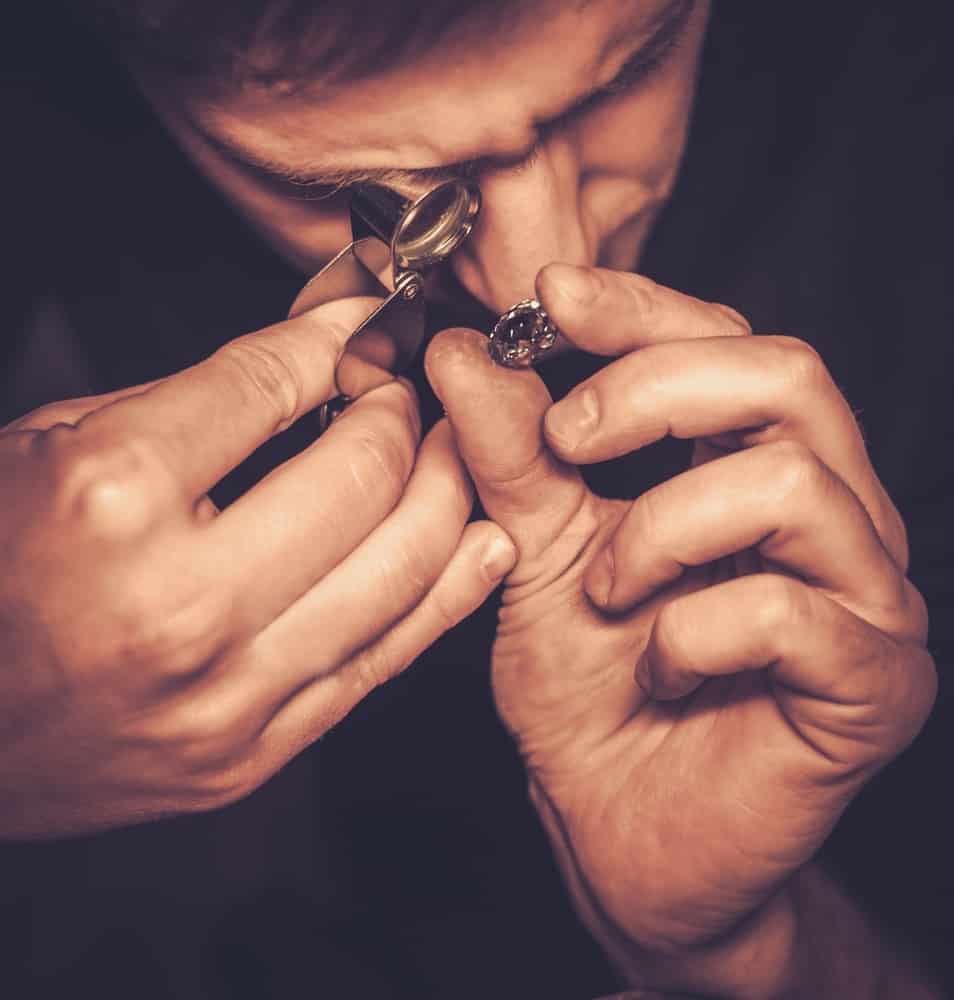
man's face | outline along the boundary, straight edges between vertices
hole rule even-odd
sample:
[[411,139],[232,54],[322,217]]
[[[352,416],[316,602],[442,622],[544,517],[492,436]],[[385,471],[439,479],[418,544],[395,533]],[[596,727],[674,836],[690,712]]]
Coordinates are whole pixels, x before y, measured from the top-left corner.
[[328,261],[350,238],[346,191],[333,192],[336,184],[372,179],[410,194],[420,193],[467,161],[483,192],[483,208],[472,237],[451,259],[457,277],[472,294],[497,313],[532,294],[536,272],[552,260],[630,270],[635,265],[655,215],[671,190],[685,141],[697,62],[709,6],[706,0],[591,0],[587,3],[543,2],[505,30],[425,55],[376,77],[332,88],[317,85],[283,94],[250,89],[214,103],[170,96],[147,84],[147,90],[182,147],[273,247],[310,275]]

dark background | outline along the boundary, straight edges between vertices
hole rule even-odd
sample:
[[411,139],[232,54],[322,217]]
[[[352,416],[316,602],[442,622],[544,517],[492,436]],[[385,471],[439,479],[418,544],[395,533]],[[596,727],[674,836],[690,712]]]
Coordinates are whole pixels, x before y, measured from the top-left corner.
[[[261,790],[228,810],[68,842],[0,846],[0,991],[11,997],[251,998],[302,995],[337,997],[588,997],[615,989],[614,978],[573,918],[526,798],[522,771],[491,704],[486,669],[495,609],[492,601]],[[951,697],[947,669],[952,657],[951,389],[954,288],[951,278],[952,73],[944,3],[720,3],[716,0],[696,124],[682,180],[643,263],[647,273],[694,294],[731,303],[760,330],[797,335],[818,346],[865,428],[873,461],[910,525],[914,580],[928,596],[941,685],[937,711],[914,747],[859,796],[826,846],[825,861],[877,917],[949,983],[952,978]],[[301,280],[254,239],[170,144],[105,53],[57,7],[41,4],[7,18],[2,36],[5,224],[2,363],[9,374],[24,351],[23,319],[43,296],[60,302],[89,359],[89,390],[102,391],[178,370],[230,338],[283,316]],[[665,445],[587,473],[602,492],[631,497],[678,467],[683,452]],[[223,503],[308,439],[307,428],[270,446],[221,487]],[[596,367],[593,358],[557,362],[547,373],[556,396]],[[8,419],[24,387],[8,383],[4,401]],[[50,355],[50,372],[71,361]]]

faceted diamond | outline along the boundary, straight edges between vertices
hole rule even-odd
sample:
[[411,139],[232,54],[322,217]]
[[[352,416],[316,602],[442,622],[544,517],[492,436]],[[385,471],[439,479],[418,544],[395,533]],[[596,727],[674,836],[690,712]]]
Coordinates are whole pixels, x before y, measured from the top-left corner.
[[532,366],[539,357],[553,346],[557,337],[557,329],[537,300],[527,299],[517,304],[500,317],[489,337],[489,354],[496,363],[511,368],[522,368]]

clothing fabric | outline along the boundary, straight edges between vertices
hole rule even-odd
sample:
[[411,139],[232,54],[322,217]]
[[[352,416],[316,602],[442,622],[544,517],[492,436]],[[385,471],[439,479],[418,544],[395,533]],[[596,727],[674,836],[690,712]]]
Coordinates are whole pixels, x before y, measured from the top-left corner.
[[[580,998],[612,993],[621,986],[572,913],[527,795],[521,764],[493,709],[487,669],[496,609],[493,599],[249,799],[219,812],[63,842],[0,847],[0,900],[7,929],[0,948],[10,995],[166,998],[330,997]],[[954,94],[939,4],[768,4],[725,1],[715,5],[687,158],[673,200],[659,222],[640,269],[670,286],[739,308],[760,332],[796,335],[817,347],[862,422],[873,463],[910,528],[913,579],[928,598],[941,681],[937,709],[915,746],[867,787],[843,817],[822,853],[825,863],[904,946],[953,985],[954,825],[948,795],[954,704],[945,667],[954,660],[954,539],[951,532],[954,293],[950,251]],[[282,318],[302,279],[262,245],[188,163],[106,55],[80,29],[53,33],[33,23],[8,33],[5,121],[17,148],[5,166],[10,247],[3,349],[6,419],[64,392],[106,391],[179,370],[233,337]],[[588,481],[606,495],[632,496],[681,468],[686,448],[667,441],[633,457],[586,470]],[[215,499],[225,504],[310,438],[307,425],[266,446],[218,488]],[[603,362],[579,355],[552,362],[544,374],[557,397]]]

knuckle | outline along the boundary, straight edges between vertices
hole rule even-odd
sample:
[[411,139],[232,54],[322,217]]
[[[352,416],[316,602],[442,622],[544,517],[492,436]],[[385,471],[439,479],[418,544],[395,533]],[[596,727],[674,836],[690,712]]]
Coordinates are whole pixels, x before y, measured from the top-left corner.
[[457,601],[441,587],[434,587],[427,598],[431,606],[438,628],[438,632],[442,634],[455,626],[461,620],[461,610]]
[[[890,653],[882,647],[859,665],[858,672],[862,673],[870,703],[869,711],[861,718],[868,728],[872,762],[884,765],[913,742],[929,717],[937,696],[938,682],[934,660],[925,648],[897,642]],[[872,676],[878,681],[872,689]]]
[[350,474],[363,493],[377,493],[384,491],[396,496],[401,494],[411,471],[414,460],[414,442],[404,430],[373,431],[365,428],[354,436],[349,453]]
[[773,642],[782,643],[787,636],[800,636],[813,617],[812,599],[809,588],[796,579],[776,573],[766,573],[759,577],[760,600],[755,604],[754,625],[762,635],[773,636]]
[[807,498],[826,493],[832,486],[832,478],[826,467],[810,448],[800,442],[791,440],[782,440],[763,445],[762,458],[769,463],[768,480],[772,485],[779,501],[797,503],[801,508]]
[[172,482],[160,458],[142,439],[131,435],[103,441],[84,441],[73,431],[69,448],[55,447],[52,475],[55,508],[61,516],[79,524],[98,537],[120,540],[141,535],[154,527],[168,499]]
[[231,805],[250,795],[261,782],[255,780],[247,766],[239,763],[233,765],[206,771],[202,774],[192,778],[189,787],[189,796],[190,812],[207,812]]
[[199,779],[198,787],[206,788],[206,780],[216,781],[224,774],[231,772],[239,762],[248,742],[248,723],[240,711],[227,696],[220,695],[214,698],[207,694],[192,694],[182,698],[167,720],[166,752],[172,756],[178,772],[189,779]]
[[378,564],[378,577],[377,590],[403,596],[416,603],[426,594],[429,600],[429,591],[438,576],[440,568],[426,546],[411,542],[402,545]]
[[70,413],[68,407],[61,402],[52,402],[40,406],[6,425],[3,430],[7,432],[36,427],[51,427],[61,423],[66,424],[70,423]]
[[127,747],[143,761],[143,773],[153,775],[153,782],[180,805],[177,811],[203,811],[236,801],[256,788],[253,748],[256,735],[253,722],[234,697],[219,690],[207,689],[199,693],[192,690],[154,700],[120,726],[119,734]]
[[770,339],[779,352],[785,377],[790,386],[799,392],[828,386],[832,383],[827,367],[820,355],[812,346],[805,341],[794,337],[779,335]]
[[304,379],[291,357],[285,355],[278,348],[275,337],[256,333],[234,340],[216,352],[219,363],[229,366],[235,371],[237,387],[253,406],[264,406],[272,412],[276,429],[282,429],[292,423],[299,413],[304,397]]
[[356,664],[359,690],[364,694],[381,686],[398,675],[411,664],[407,656],[398,655],[390,642],[381,641],[362,652]]
[[623,286],[641,321],[650,327],[658,316],[661,305],[658,283],[643,275],[627,275]]
[[395,568],[395,574],[401,579],[410,584],[410,592],[418,597],[427,593],[432,586],[437,577],[439,568],[435,564],[435,559],[426,551],[427,547],[416,544],[411,544],[403,547]]
[[146,686],[160,684],[189,675],[207,663],[221,644],[224,618],[217,607],[217,597],[211,590],[199,595],[180,585],[170,586],[164,575],[137,571],[123,574],[111,573],[107,580],[91,588],[85,613],[76,613],[73,626],[64,630],[62,657],[84,673],[98,674],[106,670],[133,672]]

